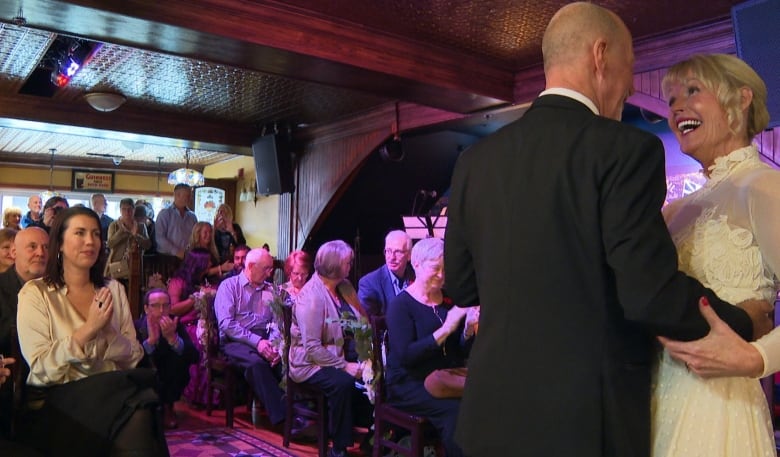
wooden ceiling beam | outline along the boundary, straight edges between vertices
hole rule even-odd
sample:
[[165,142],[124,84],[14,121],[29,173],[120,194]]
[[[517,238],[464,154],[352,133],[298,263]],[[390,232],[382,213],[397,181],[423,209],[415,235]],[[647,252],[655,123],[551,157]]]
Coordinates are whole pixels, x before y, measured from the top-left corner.
[[[454,112],[466,113],[512,102],[513,74],[510,69],[500,68],[490,60],[415,41],[318,16],[311,12],[291,7],[279,1],[192,0],[125,0],[117,3],[100,0],[41,0],[24,6],[29,26],[78,35],[87,38],[220,63],[328,85],[363,91],[385,97],[401,99]],[[5,19],[16,15],[15,6],[0,6],[0,17]]]
[[179,147],[188,147],[244,155],[251,155],[251,143],[259,134],[254,126],[196,118],[178,113],[156,112],[151,116],[149,110],[124,106],[113,112],[105,113],[95,111],[85,103],[73,103],[42,97],[26,95],[0,95],[0,126],[57,132],[59,127],[68,133],[101,138],[124,140],[133,140],[136,135],[143,135],[145,143]]

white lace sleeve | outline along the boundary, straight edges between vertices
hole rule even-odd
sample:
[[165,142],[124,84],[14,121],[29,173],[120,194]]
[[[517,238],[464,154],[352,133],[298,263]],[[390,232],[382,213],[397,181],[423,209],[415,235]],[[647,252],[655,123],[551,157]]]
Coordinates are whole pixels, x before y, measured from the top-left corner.
[[[773,170],[762,170],[751,180],[747,197],[750,221],[754,233],[764,261],[776,276],[780,275],[780,172]],[[780,327],[778,327],[754,343],[758,347],[764,361],[764,372],[761,377],[780,371]]]

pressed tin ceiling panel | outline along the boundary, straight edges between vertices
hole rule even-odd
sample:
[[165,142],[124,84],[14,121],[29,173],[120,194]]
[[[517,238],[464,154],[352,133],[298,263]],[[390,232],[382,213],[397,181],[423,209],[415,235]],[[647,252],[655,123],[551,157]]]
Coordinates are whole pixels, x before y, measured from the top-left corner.
[[[165,24],[177,22],[161,13],[154,21],[142,20],[143,35],[152,37],[145,46],[129,46],[120,36],[127,17],[143,17],[146,10],[156,10],[157,4],[136,0],[115,3],[92,0],[39,0],[22,5],[29,11],[29,23],[46,24],[38,28],[11,24],[19,9],[17,2],[0,2],[0,110],[3,96],[12,101],[58,35],[50,30],[69,32],[68,25],[87,22],[89,30],[80,34],[85,39],[94,29],[118,39],[107,39],[88,64],[68,84],[49,99],[67,114],[69,107],[84,108],[83,94],[92,91],[120,92],[128,99],[125,105],[113,113],[101,114],[94,128],[69,129],[62,119],[46,120],[43,112],[17,117],[0,117],[0,161],[10,156],[47,160],[49,148],[57,148],[57,156],[84,160],[87,165],[98,166],[110,159],[95,159],[86,153],[122,155],[125,161],[145,164],[149,170],[157,169],[157,157],[163,157],[163,165],[175,166],[184,163],[184,147],[191,147],[191,164],[199,167],[227,159],[237,143],[226,144],[188,139],[183,127],[173,132],[181,135],[161,138],[141,133],[123,133],[123,121],[146,119],[155,126],[177,119],[184,125],[191,121],[198,129],[218,131],[232,125],[260,134],[263,126],[276,124],[290,126],[325,124],[364,112],[391,101],[411,101],[383,90],[384,74],[374,69],[367,73],[381,73],[370,91],[362,86],[324,82],[319,72],[333,67],[313,65],[295,78],[250,69],[249,62],[237,60],[240,52],[254,46],[250,37],[233,40],[229,59],[198,59],[196,50],[178,56],[160,49],[183,50],[199,41],[185,41],[189,33],[166,33]],[[421,47],[452,56],[471,56],[510,73],[541,64],[540,42],[548,20],[566,0],[253,0],[193,0],[189,11],[181,10],[181,17],[192,19],[195,11],[219,16],[221,10],[248,7],[270,8],[310,20],[313,25],[325,22],[371,37],[395,37],[411,49]],[[606,0],[595,2],[617,12],[625,21],[637,39],[725,17],[737,0],[692,0],[685,2],[634,0]],[[436,69],[423,60],[413,62],[412,84],[420,83],[421,92]],[[340,63],[345,74],[360,66],[362,57],[346,40],[338,49],[355,60]],[[314,28],[297,30],[314,50],[323,45]],[[253,16],[229,18],[250,30],[274,24],[257,23]],[[200,25],[198,40],[209,41],[208,33],[223,33]],[[292,53],[281,57],[282,67],[300,64]],[[80,8],[92,8],[97,14],[83,15]],[[250,146],[242,139],[243,155]],[[222,22],[205,23],[218,28]],[[179,27],[188,30],[187,19]],[[133,142],[144,146],[128,148]],[[376,49],[382,52],[381,39]]]

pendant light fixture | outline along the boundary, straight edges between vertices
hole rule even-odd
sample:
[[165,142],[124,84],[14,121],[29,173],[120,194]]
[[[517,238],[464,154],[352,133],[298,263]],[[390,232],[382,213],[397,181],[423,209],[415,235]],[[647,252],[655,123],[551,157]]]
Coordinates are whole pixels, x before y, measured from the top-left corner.
[[205,180],[203,174],[196,170],[189,168],[190,150],[185,147],[185,167],[175,170],[168,175],[168,183],[174,186],[178,184],[186,184],[192,187],[204,186]]
[[41,193],[40,195],[41,199],[44,204],[49,198],[60,195],[58,194],[60,193],[54,192],[53,182],[54,160],[54,156],[56,152],[56,148],[50,148],[49,150],[51,155],[50,164],[50,179],[49,186],[48,190]]

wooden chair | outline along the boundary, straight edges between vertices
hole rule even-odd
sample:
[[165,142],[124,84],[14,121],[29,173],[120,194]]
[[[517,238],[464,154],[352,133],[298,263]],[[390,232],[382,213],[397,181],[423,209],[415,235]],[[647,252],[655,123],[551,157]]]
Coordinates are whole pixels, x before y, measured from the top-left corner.
[[[234,422],[234,412],[236,401],[236,393],[243,378],[243,370],[230,362],[220,349],[219,330],[213,300],[207,305],[206,332],[205,362],[207,381],[207,391],[206,414],[210,416],[213,409],[213,394],[216,388],[221,392],[226,413],[226,427],[233,428]],[[251,387],[247,386],[247,409],[251,417],[253,393]]]
[[[285,395],[286,417],[283,429],[283,444],[285,448],[289,447],[294,417],[302,417],[317,422],[318,457],[325,457],[327,453],[329,437],[328,432],[327,398],[321,388],[303,383],[298,383],[292,380],[289,375],[289,352],[291,341],[290,330],[292,323],[292,307],[286,305],[283,309],[283,335],[285,343],[285,348],[282,355],[286,369],[285,375],[286,391]],[[314,410],[306,407],[311,401],[316,405]]]
[[[373,457],[381,457],[383,448],[388,448],[406,457],[423,457],[426,444],[431,444],[435,446],[437,455],[443,455],[438,435],[429,420],[425,417],[405,412],[385,402],[385,376],[383,354],[388,346],[386,321],[384,316],[371,316],[373,347],[373,359],[372,364],[381,376],[375,387],[376,391],[374,409],[374,438]],[[399,428],[408,432],[411,436],[411,446],[407,448],[385,436],[394,428]]]

